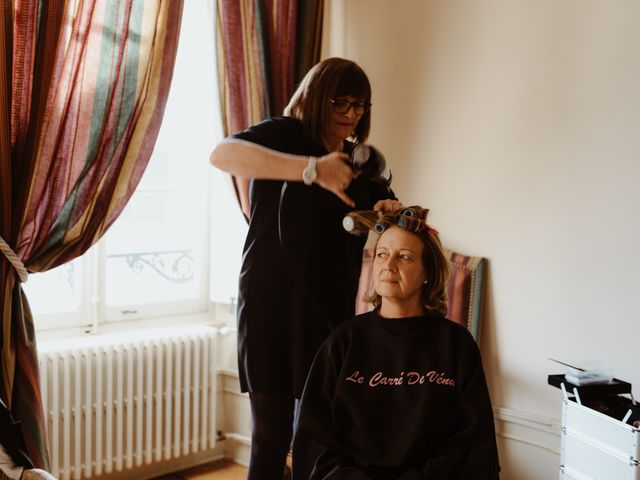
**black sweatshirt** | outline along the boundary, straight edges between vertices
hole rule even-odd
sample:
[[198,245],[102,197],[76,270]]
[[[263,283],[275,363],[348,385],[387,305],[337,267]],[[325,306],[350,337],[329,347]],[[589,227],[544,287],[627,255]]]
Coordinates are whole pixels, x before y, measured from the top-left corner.
[[305,386],[293,448],[294,458],[309,458],[308,465],[293,472],[295,480],[320,479],[408,479],[442,480],[446,479],[491,480],[498,478],[499,466],[491,404],[477,344],[466,329],[448,319],[431,315],[407,318],[385,319],[375,311],[358,316],[342,325],[323,343],[316,356]]

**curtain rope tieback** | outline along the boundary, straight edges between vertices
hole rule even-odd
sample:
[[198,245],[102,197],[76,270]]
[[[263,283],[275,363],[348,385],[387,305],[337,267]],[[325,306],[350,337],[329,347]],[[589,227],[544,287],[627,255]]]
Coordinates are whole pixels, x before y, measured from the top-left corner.
[[0,250],[12,265],[16,271],[21,282],[25,284],[28,279],[28,272],[20,258],[18,257],[12,249],[6,242],[0,234]]

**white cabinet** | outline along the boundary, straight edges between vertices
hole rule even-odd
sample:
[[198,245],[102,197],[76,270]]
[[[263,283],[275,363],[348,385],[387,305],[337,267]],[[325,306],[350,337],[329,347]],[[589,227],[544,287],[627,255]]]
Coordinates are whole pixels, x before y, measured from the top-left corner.
[[565,397],[563,401],[563,414],[561,444],[561,480],[640,480],[640,430],[613,418],[577,403],[572,399]]
[[[549,375],[548,380],[549,384],[562,389],[563,397],[560,472],[560,480],[640,480],[640,430],[631,424],[640,419],[640,405],[623,395],[631,395],[631,384],[614,378],[610,384],[599,384],[576,386],[566,381],[564,375]],[[571,392],[575,397],[569,397]]]

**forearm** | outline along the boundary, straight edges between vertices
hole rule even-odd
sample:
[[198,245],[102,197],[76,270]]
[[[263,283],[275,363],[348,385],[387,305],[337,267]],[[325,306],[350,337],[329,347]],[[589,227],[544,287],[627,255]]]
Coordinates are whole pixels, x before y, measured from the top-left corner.
[[259,179],[265,179],[291,181],[301,181],[303,171],[308,162],[308,156],[287,154],[263,147],[243,140],[227,139],[220,143],[213,151],[210,156],[210,163],[215,167],[239,177]]
[[[235,176],[250,179],[258,179],[292,181],[302,181],[303,173],[309,162],[309,156],[288,154],[269,149],[243,140],[227,139],[220,143],[214,150],[210,156],[210,161],[212,165]],[[355,204],[345,193],[345,189],[350,185],[353,174],[351,167],[346,163],[347,155],[342,152],[332,152],[317,159],[316,168],[317,176],[315,182],[321,187],[333,193],[350,206],[354,208]]]

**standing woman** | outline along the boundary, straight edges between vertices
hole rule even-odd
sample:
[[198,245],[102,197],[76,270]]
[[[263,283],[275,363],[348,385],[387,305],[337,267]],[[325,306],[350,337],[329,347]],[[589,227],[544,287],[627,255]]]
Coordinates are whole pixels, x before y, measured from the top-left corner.
[[384,211],[398,207],[387,181],[377,174],[356,175],[347,160],[356,143],[366,141],[370,127],[371,88],[366,75],[358,65],[345,59],[331,58],[316,64],[303,79],[281,116],[268,119],[224,140],[211,152],[210,161],[214,166],[239,177],[250,178],[250,218],[239,283],[238,316],[238,358],[241,389],[249,393],[253,419],[252,446],[248,479],[281,479],[292,435],[295,400],[300,398],[308,371],[316,350],[337,324],[353,315],[364,240],[349,235],[341,227],[341,219],[352,209],[372,209]]

